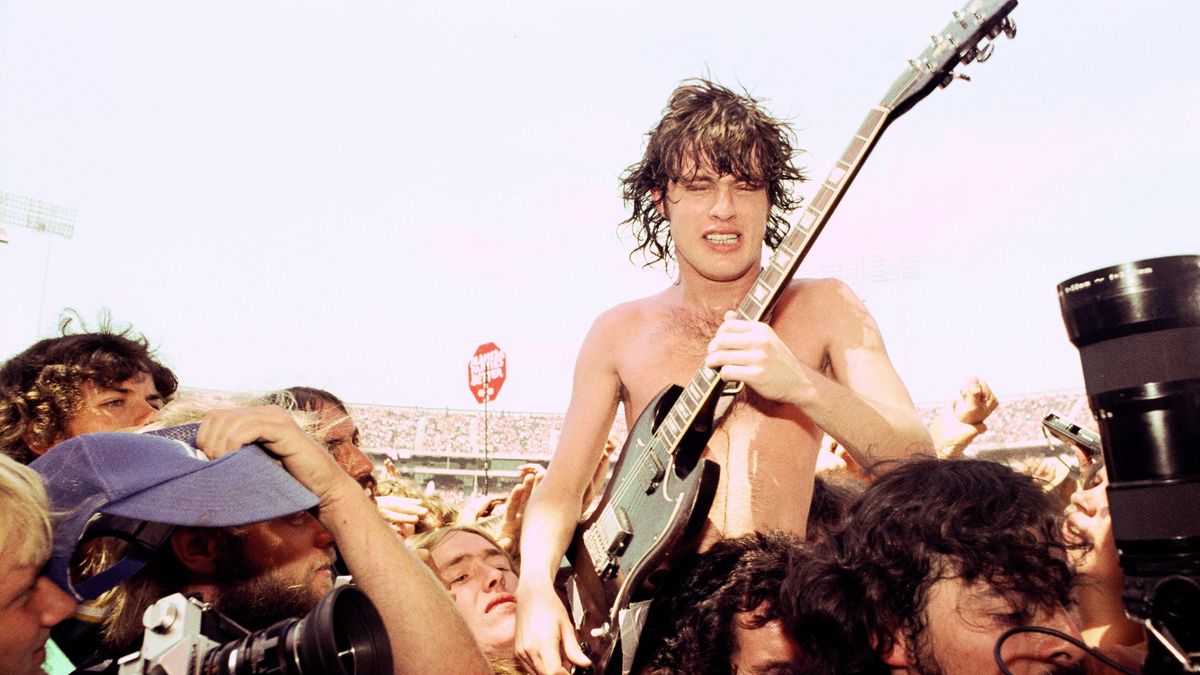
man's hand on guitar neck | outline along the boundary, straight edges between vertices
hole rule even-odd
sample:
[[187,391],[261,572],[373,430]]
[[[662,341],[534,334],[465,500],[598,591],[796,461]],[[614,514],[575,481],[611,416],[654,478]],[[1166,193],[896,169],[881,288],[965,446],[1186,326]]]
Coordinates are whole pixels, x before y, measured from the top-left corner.
[[564,675],[570,672],[571,664],[582,667],[590,665],[590,661],[583,653],[576,639],[573,626],[565,608],[553,588],[543,584],[519,584],[517,592],[517,620],[515,646],[516,657],[528,671],[542,675]]
[[797,396],[812,397],[811,386],[803,375],[805,368],[767,323],[736,319],[735,311],[727,311],[723,322],[709,345],[705,365],[714,369],[720,369],[722,378],[727,381],[741,381],[767,400],[793,403]]

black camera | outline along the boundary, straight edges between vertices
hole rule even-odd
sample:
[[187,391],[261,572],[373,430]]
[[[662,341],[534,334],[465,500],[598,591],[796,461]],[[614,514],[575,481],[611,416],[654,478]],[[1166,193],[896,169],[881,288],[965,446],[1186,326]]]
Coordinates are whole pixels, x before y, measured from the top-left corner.
[[1079,349],[1089,403],[1099,426],[1109,481],[1107,492],[1116,544],[1125,578],[1124,600],[1127,614],[1144,625],[1151,635],[1145,673],[1200,672],[1200,256],[1190,255],[1149,259],[1101,269],[1066,280],[1058,286],[1060,305],[1071,342]]
[[381,616],[369,598],[355,587],[347,585],[333,588],[306,617],[287,619],[262,630],[250,632],[223,616],[208,603],[176,593],[161,599],[146,610],[142,621],[146,629],[141,650],[118,660],[120,675],[140,675],[144,673],[167,675],[304,675],[333,674],[383,675],[393,673],[392,653]]

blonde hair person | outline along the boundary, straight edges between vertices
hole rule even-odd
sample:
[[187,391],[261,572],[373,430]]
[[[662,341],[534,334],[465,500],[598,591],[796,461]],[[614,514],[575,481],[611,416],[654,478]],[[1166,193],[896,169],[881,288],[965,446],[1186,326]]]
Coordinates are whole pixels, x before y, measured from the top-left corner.
[[23,675],[43,672],[42,665],[46,658],[46,644],[50,628],[71,614],[76,605],[65,592],[41,573],[51,554],[52,544],[51,528],[46,493],[37,473],[6,456],[0,456],[0,627],[0,675]]
[[422,557],[446,587],[475,639],[497,673],[521,672],[514,659],[513,643],[515,632],[515,593],[518,571],[512,559],[498,541],[485,529],[473,524],[458,524],[410,537],[405,542],[411,548],[428,553]]

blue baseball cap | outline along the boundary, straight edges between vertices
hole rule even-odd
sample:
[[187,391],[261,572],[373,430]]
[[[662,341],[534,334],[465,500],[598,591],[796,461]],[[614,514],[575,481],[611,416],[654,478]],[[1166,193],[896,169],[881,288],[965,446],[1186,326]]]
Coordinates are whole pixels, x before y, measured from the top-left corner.
[[[318,498],[294,478],[258,444],[251,444],[210,462],[194,445],[197,423],[143,434],[114,432],[81,435],[59,443],[29,465],[43,477],[54,519],[52,554],[46,575],[78,599],[91,599],[125,580],[148,562],[155,549],[168,539],[172,526],[231,527],[270,520],[310,509],[318,504]],[[71,583],[71,559],[81,539],[98,534],[124,533],[133,546],[129,554],[104,573],[76,586]],[[167,527],[146,528],[148,523]]]

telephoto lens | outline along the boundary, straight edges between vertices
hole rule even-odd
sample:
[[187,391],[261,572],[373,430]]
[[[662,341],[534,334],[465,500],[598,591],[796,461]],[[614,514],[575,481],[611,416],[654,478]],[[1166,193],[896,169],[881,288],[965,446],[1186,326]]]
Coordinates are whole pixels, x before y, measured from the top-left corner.
[[340,586],[328,593],[308,615],[299,619],[288,619],[212,650],[205,654],[201,671],[204,675],[353,675],[383,675],[392,673],[393,668],[391,648],[381,616],[365,593],[353,586]]
[[[1128,615],[1145,623],[1153,635],[1144,673],[1176,673],[1186,654],[1200,651],[1200,256],[1188,255],[1143,260],[1101,269],[1066,280],[1057,286],[1060,304],[1069,337],[1079,350],[1088,399],[1100,430],[1109,481],[1107,490],[1114,537],[1125,578],[1124,599]],[[1157,643],[1167,646],[1170,657],[1157,648]]]

